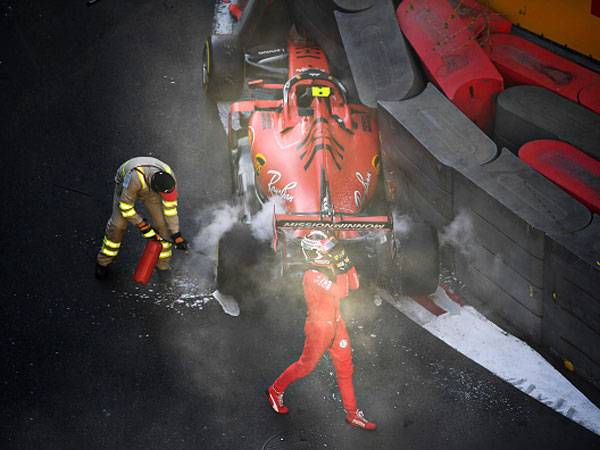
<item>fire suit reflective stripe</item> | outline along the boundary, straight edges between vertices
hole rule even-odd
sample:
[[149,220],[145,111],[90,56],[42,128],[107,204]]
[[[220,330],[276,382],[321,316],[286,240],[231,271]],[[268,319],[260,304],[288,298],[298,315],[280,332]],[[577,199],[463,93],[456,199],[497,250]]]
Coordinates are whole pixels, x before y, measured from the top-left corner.
[[162,200],[162,203],[165,208],[172,208],[177,206],[178,205],[178,201],[177,200],[171,201]]
[[111,250],[108,248],[104,246],[103,246],[100,252],[110,257],[114,257],[118,255],[119,251],[118,249],[116,250]]
[[170,208],[168,209],[163,209],[163,211],[164,215],[168,217],[177,215],[177,208]]
[[135,169],[135,170],[138,175],[139,178],[142,186],[142,190],[145,190],[146,188],[146,183],[144,177],[144,172],[142,167],[139,167]]
[[161,241],[162,247],[165,250],[170,249],[172,247],[172,243],[167,241],[163,241],[165,240]]
[[119,242],[115,242],[110,240],[106,237],[104,237],[103,241],[103,245],[110,248],[114,249],[118,249],[121,245],[121,243]]
[[169,250],[163,251],[159,254],[159,259],[163,259],[168,258],[172,256],[172,251],[170,248]]
[[133,206],[135,205],[120,201],[119,204],[119,208],[123,211],[127,211],[135,207]]
[[126,211],[121,210],[121,215],[126,218],[131,217],[135,215],[136,215],[136,213],[135,209],[132,208]]
[[156,231],[155,233],[154,229],[150,229],[150,230],[142,234],[145,238],[149,238],[154,236],[156,235]]

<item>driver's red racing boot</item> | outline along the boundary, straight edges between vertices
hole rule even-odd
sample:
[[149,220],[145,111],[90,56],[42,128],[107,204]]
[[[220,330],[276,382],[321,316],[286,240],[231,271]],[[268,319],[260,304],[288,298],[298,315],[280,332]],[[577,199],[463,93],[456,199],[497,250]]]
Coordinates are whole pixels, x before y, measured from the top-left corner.
[[357,409],[356,411],[348,413],[346,417],[347,422],[354,427],[361,428],[367,430],[375,430],[377,427],[376,423],[367,420],[364,416],[363,412]]
[[283,402],[283,392],[279,393],[271,384],[266,392],[270,406],[272,407],[274,411],[280,414],[287,414],[289,411],[288,407],[285,406]]

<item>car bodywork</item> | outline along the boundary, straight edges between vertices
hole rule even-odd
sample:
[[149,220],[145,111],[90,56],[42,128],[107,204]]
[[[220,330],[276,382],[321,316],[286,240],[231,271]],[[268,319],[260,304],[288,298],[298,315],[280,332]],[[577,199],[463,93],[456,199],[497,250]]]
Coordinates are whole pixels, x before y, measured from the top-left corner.
[[[376,110],[359,103],[340,80],[332,74],[330,62],[322,49],[292,27],[281,2],[248,2],[239,24],[225,27],[229,19],[223,2],[216,2],[213,32],[204,45],[203,84],[209,97],[216,101],[230,101],[227,126],[230,167],[236,201],[243,212],[239,222],[249,224],[275,198],[279,208],[274,215],[271,247],[275,252],[279,274],[295,273],[306,268],[299,241],[311,229],[325,230],[335,234],[343,243],[366,282],[407,293],[429,294],[437,288],[439,265],[437,234],[429,224],[417,222],[395,228],[392,212],[385,198]],[[256,248],[238,248],[252,240],[229,235],[220,240],[217,267],[217,287],[225,293],[226,278],[234,285],[243,277],[239,266],[264,263],[271,258],[264,252],[250,261],[248,254],[257,253]],[[260,25],[271,32],[270,45],[262,45],[259,34],[247,30]]]
[[[330,74],[326,56],[320,48],[298,37],[289,40],[287,51],[287,81],[280,83],[258,79],[248,82],[249,100],[233,102],[230,107],[228,131],[235,190],[243,205],[244,215],[247,221],[272,197],[277,197],[282,210],[275,215],[272,247],[278,254],[283,272],[302,264],[297,241],[310,229],[328,230],[345,242],[366,269],[368,260],[386,255],[389,259],[393,253],[393,220],[383,198],[378,129],[374,110],[350,101],[342,83]],[[280,56],[286,52],[273,50]]]

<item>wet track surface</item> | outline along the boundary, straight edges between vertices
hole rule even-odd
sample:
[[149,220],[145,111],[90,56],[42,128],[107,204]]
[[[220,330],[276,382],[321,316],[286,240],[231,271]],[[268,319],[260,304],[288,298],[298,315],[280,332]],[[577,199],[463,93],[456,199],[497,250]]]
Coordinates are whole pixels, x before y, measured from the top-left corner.
[[359,404],[381,429],[371,434],[345,425],[330,362],[325,358],[312,375],[292,386],[285,395],[292,414],[286,417],[276,416],[265,403],[264,389],[302,351],[304,307],[299,292],[273,284],[259,296],[242,298],[240,317],[226,316],[216,302],[203,296],[207,260],[197,253],[177,254],[172,281],[137,288],[130,279],[144,242],[130,229],[111,280],[99,284],[93,277],[94,260],[110,210],[114,171],[124,159],[149,153],[171,164],[180,180],[182,230],[190,240],[202,229],[202,210],[227,198],[229,190],[225,137],[215,107],[203,95],[200,85],[201,42],[210,29],[212,1],[100,1],[88,8],[83,0],[64,2],[1,2],[2,180],[11,180],[3,195],[8,219],[3,227],[2,290],[2,407],[0,419],[2,448],[211,448],[237,449],[332,448],[338,449],[598,448],[600,438],[531,399],[457,353],[385,303],[379,307],[362,291],[343,305],[354,348],[355,382]]

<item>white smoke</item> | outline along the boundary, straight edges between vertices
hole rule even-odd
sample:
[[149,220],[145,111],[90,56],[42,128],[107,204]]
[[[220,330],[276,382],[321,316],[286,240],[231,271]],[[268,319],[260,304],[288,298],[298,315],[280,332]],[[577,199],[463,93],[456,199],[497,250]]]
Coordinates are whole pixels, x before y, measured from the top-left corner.
[[[240,205],[233,206],[229,204],[219,204],[207,212],[200,213],[199,220],[202,222],[208,222],[208,224],[202,227],[200,231],[193,240],[193,245],[195,249],[207,255],[211,256],[216,255],[216,250],[219,241],[223,235],[233,228],[236,223],[240,223],[242,214],[242,209]],[[268,241],[272,239],[273,235],[273,222],[275,213],[279,214],[285,212],[282,199],[278,197],[272,197],[264,204],[259,212],[252,217],[249,226],[253,237],[258,240],[263,241]]]
[[274,227],[273,222],[274,218],[274,214],[279,214],[285,212],[283,205],[283,200],[277,196],[269,198],[268,202],[263,205],[261,209],[252,219],[250,225],[252,234],[258,241],[270,241],[273,237]]
[[440,245],[451,245],[465,255],[468,255],[473,252],[475,245],[473,225],[472,219],[466,211],[461,211],[454,219],[451,223],[447,225],[439,235]]
[[477,240],[472,216],[468,212],[463,210],[455,218],[439,235],[440,245],[453,245],[454,249],[465,257],[468,264],[479,269],[485,268],[486,277],[493,280],[501,277],[502,267],[505,261],[502,249],[491,251],[487,249]]
[[410,231],[414,222],[412,218],[406,214],[400,215],[394,212],[393,214],[393,218],[394,234],[397,236],[406,236]]
[[241,210],[240,206],[234,206],[227,204],[222,204],[211,211],[212,218],[209,224],[203,227],[193,241],[194,248],[207,255],[211,256],[216,254],[216,248],[221,237],[226,233],[239,221]]

